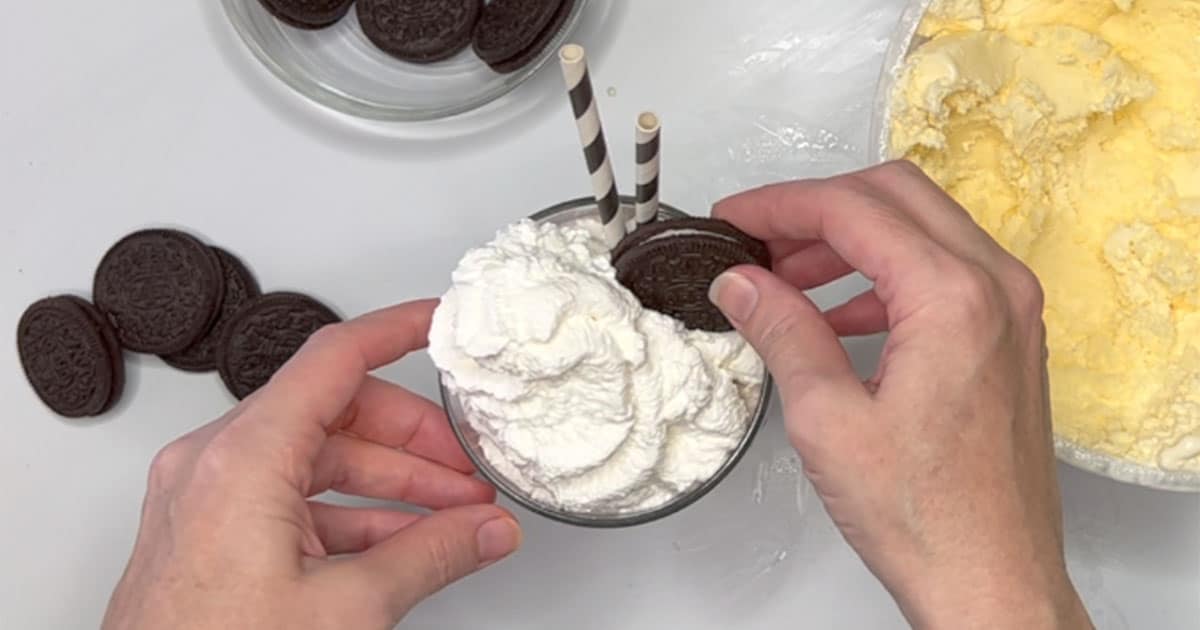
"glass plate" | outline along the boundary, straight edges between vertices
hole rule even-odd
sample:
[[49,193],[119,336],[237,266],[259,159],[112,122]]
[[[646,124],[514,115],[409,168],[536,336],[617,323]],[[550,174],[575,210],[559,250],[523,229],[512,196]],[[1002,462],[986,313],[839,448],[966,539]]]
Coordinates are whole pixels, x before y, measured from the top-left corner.
[[363,34],[354,10],[334,26],[314,31],[298,29],[283,24],[264,9],[258,0],[221,0],[226,14],[241,38],[257,59],[286,84],[315,102],[354,117],[387,121],[421,121],[439,119],[470,111],[493,101],[518,87],[547,63],[575,29],[588,0],[578,0],[564,25],[536,59],[523,68],[510,74],[498,74],[476,57],[469,47],[451,59],[426,65],[402,62],[377,49]]

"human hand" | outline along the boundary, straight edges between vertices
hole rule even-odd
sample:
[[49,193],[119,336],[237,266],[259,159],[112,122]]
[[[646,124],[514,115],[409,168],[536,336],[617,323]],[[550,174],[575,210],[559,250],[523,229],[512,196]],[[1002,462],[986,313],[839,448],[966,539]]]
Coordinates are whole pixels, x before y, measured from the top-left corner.
[[[163,448],[152,465],[137,541],[129,565],[111,600],[103,630],[316,629],[335,628],[391,629],[415,604],[444,586],[510,554],[519,545],[520,531],[513,517],[494,504],[495,490],[470,476],[473,466],[459,447],[440,408],[424,398],[367,374],[424,345],[435,302],[427,301],[396,306],[320,330],[268,384],[224,416]],[[400,501],[436,510],[427,516],[382,509],[351,509],[308,500],[328,489],[350,494]]]
[[[713,283],[712,298],[763,356],[779,386],[789,438],[801,455],[807,473],[843,535],[894,596],[909,621],[918,628],[1092,628],[1065,569],[1061,507],[1051,436],[1041,289],[1034,275],[979,228],[965,211],[911,163],[898,162],[827,180],[787,183],[744,193],[717,203],[713,213],[768,243],[776,272],[754,267],[733,269]],[[857,270],[875,283],[873,289],[823,315],[801,291],[834,281]],[[889,333],[876,375],[865,383],[858,379],[837,337],[885,332]]]

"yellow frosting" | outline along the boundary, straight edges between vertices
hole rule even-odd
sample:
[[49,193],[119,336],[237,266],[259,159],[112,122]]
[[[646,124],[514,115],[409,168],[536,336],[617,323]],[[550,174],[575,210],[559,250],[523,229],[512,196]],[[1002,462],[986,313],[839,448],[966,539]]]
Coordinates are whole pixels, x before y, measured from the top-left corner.
[[1055,430],[1065,437],[1119,456],[1171,468],[1200,469],[1200,0],[943,0],[935,1],[919,30],[923,42],[909,57],[893,96],[890,152],[914,160],[966,207],[987,231],[1037,272],[1046,289]]

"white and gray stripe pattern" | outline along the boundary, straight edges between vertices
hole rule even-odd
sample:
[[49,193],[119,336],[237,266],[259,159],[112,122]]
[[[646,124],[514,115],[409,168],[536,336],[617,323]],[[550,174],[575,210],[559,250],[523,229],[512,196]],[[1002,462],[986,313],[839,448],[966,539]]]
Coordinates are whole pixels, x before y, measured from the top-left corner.
[[636,136],[636,182],[635,219],[638,226],[653,222],[657,217],[659,210],[659,197],[661,126],[659,118],[654,113],[646,112],[638,116]]
[[604,226],[605,240],[609,247],[613,247],[625,236],[625,224],[629,218],[623,214],[599,113],[583,49],[575,45],[567,45],[560,54],[562,68],[593,188],[601,221]]

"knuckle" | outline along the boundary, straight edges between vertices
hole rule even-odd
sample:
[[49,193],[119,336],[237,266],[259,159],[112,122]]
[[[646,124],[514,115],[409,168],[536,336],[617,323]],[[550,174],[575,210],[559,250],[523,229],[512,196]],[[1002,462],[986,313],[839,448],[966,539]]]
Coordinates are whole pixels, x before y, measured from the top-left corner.
[[915,163],[907,159],[898,159],[885,163],[881,168],[892,174],[910,177],[915,176],[925,178],[925,172]]
[[873,196],[875,192],[875,187],[870,177],[868,172],[860,171],[836,176],[828,180],[829,187],[843,194],[849,194],[863,196]]
[[758,336],[762,350],[773,359],[787,358],[793,339],[800,333],[800,315],[793,309],[789,309],[761,324]]
[[225,432],[220,432],[213,439],[200,450],[195,459],[195,478],[201,482],[226,478],[232,466],[233,452],[234,447]]
[[1018,262],[1016,270],[1009,281],[1010,291],[1019,315],[1024,318],[1041,319],[1045,304],[1045,295],[1043,287],[1038,278],[1027,266]]
[[927,179],[925,172],[913,162],[906,159],[899,159],[886,162],[861,172],[862,177],[881,186],[892,187],[914,180],[923,180]]
[[951,296],[951,313],[963,322],[976,323],[994,322],[999,312],[999,289],[995,280],[983,269],[973,265],[964,265],[944,275],[944,286]]
[[796,310],[789,310],[764,325],[759,336],[759,348],[773,376],[779,383],[781,390],[790,401],[799,404],[805,404],[811,397],[813,393],[823,391],[824,379],[820,374],[806,368],[806,364],[801,360],[801,349],[797,347],[803,337],[803,316]]
[[426,577],[432,590],[438,590],[452,583],[456,577],[455,563],[454,561],[455,555],[449,540],[442,536],[433,536],[426,541],[425,550],[426,557],[425,568]]
[[831,207],[839,207],[854,208],[856,212],[870,212],[890,215],[895,212],[876,173],[869,171],[862,171],[836,176],[828,181],[826,195],[827,199],[826,204]]
[[919,194],[927,197],[929,192],[938,191],[952,207],[957,206],[941,188],[922,168],[912,161],[902,159],[885,163],[879,166],[873,175],[877,180],[882,188],[894,195],[897,201],[902,203],[914,201],[913,194]]
[[174,485],[182,470],[186,467],[191,456],[192,447],[188,438],[180,438],[169,443],[157,452],[151,462],[149,473],[149,486],[152,491],[157,492],[165,491]]

